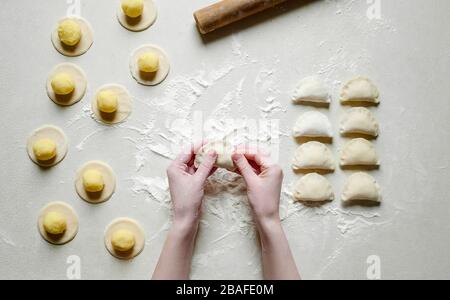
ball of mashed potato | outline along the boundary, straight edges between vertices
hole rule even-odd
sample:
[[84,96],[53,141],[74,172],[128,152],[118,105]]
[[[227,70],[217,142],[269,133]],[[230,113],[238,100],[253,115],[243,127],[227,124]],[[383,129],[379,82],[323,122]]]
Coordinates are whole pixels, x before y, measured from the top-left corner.
[[80,25],[76,22],[72,20],[65,20],[59,24],[58,29],[58,35],[61,42],[68,46],[73,46],[77,45],[80,41],[82,36],[82,33]]
[[158,71],[159,67],[159,59],[158,55],[152,52],[146,52],[139,57],[138,62],[139,71],[147,73],[152,73]]
[[66,218],[62,213],[56,212],[48,212],[44,217],[43,225],[46,232],[51,234],[58,235],[64,233],[67,227],[67,223]]
[[114,232],[111,238],[111,243],[113,247],[116,251],[123,252],[129,251],[130,250],[134,247],[135,243],[135,239],[134,235],[131,231],[123,229]]
[[49,139],[43,139],[36,141],[33,145],[33,151],[36,158],[40,161],[47,161],[52,159],[56,156],[57,152],[57,148],[56,144],[53,140]]
[[142,0],[122,0],[122,9],[126,16],[130,17],[131,18],[136,18],[142,15],[144,8],[144,1]]

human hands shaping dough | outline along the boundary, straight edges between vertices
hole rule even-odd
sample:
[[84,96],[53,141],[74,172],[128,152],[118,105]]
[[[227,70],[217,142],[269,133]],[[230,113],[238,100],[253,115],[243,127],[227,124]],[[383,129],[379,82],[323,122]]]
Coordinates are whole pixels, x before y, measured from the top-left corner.
[[273,163],[269,155],[260,152],[248,151],[239,151],[233,154],[233,160],[238,168],[239,173],[243,176],[247,186],[247,191],[249,203],[252,209],[257,225],[261,225],[262,222],[271,221],[279,222],[279,207],[281,190],[283,175],[282,169],[277,165]]
[[207,179],[215,170],[214,165],[217,157],[217,153],[213,151],[208,152],[202,164],[196,169],[194,166],[195,153],[198,147],[191,146],[190,149],[184,151],[172,162],[167,171],[171,197],[174,209],[174,223],[195,225],[199,221],[202,201],[204,194],[204,186]]

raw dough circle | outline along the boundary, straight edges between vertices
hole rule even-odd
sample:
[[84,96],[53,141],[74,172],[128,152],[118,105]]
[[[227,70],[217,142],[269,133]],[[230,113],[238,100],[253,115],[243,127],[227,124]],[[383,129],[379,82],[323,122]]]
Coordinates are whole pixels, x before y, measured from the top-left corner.
[[[105,232],[105,236],[104,240],[105,246],[112,256],[121,259],[129,259],[133,258],[141,253],[144,248],[145,244],[145,234],[141,226],[135,221],[131,219],[127,218],[118,218],[113,221],[107,227]],[[134,247],[130,250],[122,253],[114,249],[111,242],[112,237],[115,232],[122,229],[127,230],[133,233],[135,239],[135,243]]]
[[155,5],[152,0],[144,0],[144,8],[143,12],[141,16],[136,18],[131,18],[125,15],[121,6],[119,6],[117,13],[117,17],[120,24],[125,28],[131,31],[137,32],[146,30],[156,21],[157,17],[157,10]]
[[[167,76],[170,70],[170,65],[167,54],[160,48],[154,45],[144,45],[134,51],[131,57],[130,66],[130,70],[133,77],[137,82],[143,85],[152,86],[156,85],[162,82]],[[140,72],[138,64],[138,60],[140,56],[147,52],[152,52],[156,53],[159,57],[159,70],[153,73],[144,73]]]
[[[60,54],[71,57],[79,56],[85,53],[89,50],[93,43],[93,31],[91,26],[88,21],[80,17],[65,17],[59,21],[57,25],[52,33],[51,38],[53,44],[55,48]],[[70,20],[74,21],[78,23],[81,29],[82,36],[80,41],[74,46],[70,46],[66,45],[60,41],[58,33],[58,28],[60,23],[66,20]]]
[[[114,172],[110,166],[103,162],[99,161],[91,161],[84,164],[76,173],[75,186],[77,194],[84,200],[90,203],[96,204],[104,202],[110,199],[113,194],[115,190],[116,185],[116,181]],[[101,173],[103,177],[104,187],[102,191],[94,193],[87,192],[84,187],[83,182],[83,176],[84,172],[92,169],[96,170]]]
[[[62,161],[66,155],[68,151],[68,143],[67,138],[64,132],[60,128],[50,125],[46,125],[33,131],[27,141],[27,151],[29,156],[32,161],[39,165],[43,167],[50,167],[55,165]],[[48,161],[39,161],[36,157],[34,153],[33,148],[34,143],[43,139],[51,139],[56,145],[56,156]]]
[[[58,245],[62,245],[67,243],[74,239],[78,231],[78,217],[73,208],[69,205],[63,202],[53,202],[48,204],[42,208],[39,214],[38,221],[38,229],[41,236],[48,242],[52,244]],[[50,212],[56,212],[60,213],[64,215],[66,219],[66,230],[60,235],[52,235],[46,232],[43,224],[45,216]]]
[[[84,72],[81,68],[74,64],[70,63],[63,63],[54,67],[51,71],[48,77],[46,86],[47,92],[48,97],[54,102],[59,105],[64,106],[70,106],[80,101],[84,96],[86,92],[87,87],[87,83],[86,76]],[[65,73],[71,76],[75,84],[75,88],[73,92],[72,92],[67,95],[57,95],[53,90],[51,82],[54,76],[60,73]]]
[[[91,103],[91,108],[97,119],[102,122],[106,124],[116,124],[124,121],[128,118],[131,113],[132,109],[132,98],[129,92],[124,86],[115,84],[108,84],[100,87],[97,91]],[[113,113],[105,113],[100,111],[98,107],[97,98],[98,93],[105,90],[110,90],[116,94],[118,98],[118,106],[117,110]]]

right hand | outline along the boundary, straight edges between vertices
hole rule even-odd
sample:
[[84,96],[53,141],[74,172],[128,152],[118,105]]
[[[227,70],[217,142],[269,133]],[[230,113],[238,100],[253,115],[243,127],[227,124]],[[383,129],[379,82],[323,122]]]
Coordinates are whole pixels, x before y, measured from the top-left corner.
[[247,151],[243,153],[234,153],[232,157],[238,169],[239,173],[243,176],[247,186],[247,192],[249,203],[254,215],[257,225],[261,225],[267,222],[280,222],[279,211],[280,198],[283,175],[282,169],[276,164],[272,162],[270,156],[263,154],[259,152],[255,153],[251,153]]

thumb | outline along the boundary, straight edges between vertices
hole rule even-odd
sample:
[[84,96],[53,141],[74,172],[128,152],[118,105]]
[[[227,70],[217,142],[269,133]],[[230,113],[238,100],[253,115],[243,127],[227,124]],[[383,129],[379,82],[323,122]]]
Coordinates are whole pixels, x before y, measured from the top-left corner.
[[251,166],[245,156],[241,154],[236,153],[232,155],[232,158],[246,182],[256,175],[253,170]]
[[203,161],[199,166],[195,174],[195,176],[204,181],[208,178],[213,168],[217,158],[217,154],[215,151],[211,150],[206,154],[204,156]]

